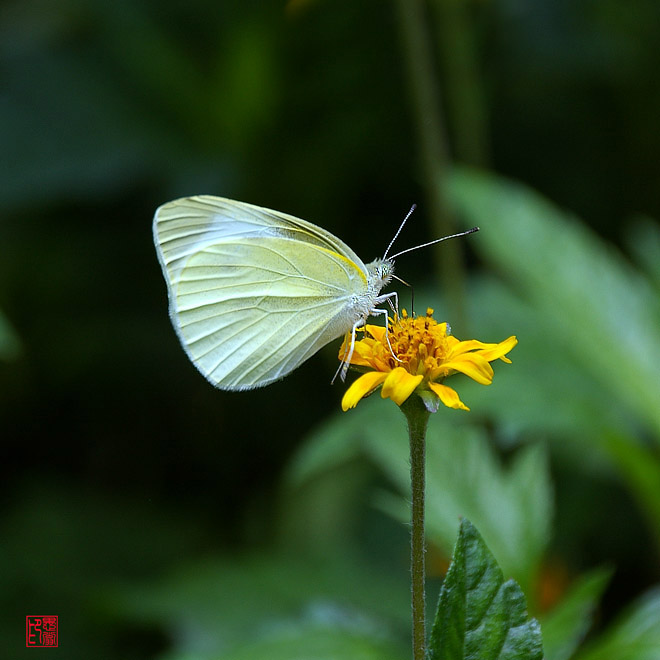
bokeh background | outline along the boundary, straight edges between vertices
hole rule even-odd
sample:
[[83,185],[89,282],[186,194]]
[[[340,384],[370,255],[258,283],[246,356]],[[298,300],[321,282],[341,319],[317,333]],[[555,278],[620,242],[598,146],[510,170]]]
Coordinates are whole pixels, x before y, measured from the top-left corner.
[[[513,366],[500,365],[490,389],[455,383],[472,412],[443,410],[433,417],[429,440],[446,449],[429,468],[431,488],[430,613],[461,514],[476,522],[504,569],[523,584],[533,615],[549,620],[550,659],[614,657],[627,644],[646,649],[629,658],[658,658],[660,501],[659,340],[660,94],[659,3],[652,1],[467,0],[330,2],[326,0],[187,0],[6,0],[0,8],[0,430],[2,438],[0,530],[0,646],[13,658],[23,657],[25,614],[59,614],[61,644],[52,657],[193,660],[217,658],[407,658],[407,613],[406,434],[394,405],[374,397],[349,414],[338,412],[344,386],[332,385],[338,341],[280,383],[247,394],[215,391],[188,362],[168,321],[165,287],[152,243],[151,222],[156,206],[179,196],[210,192],[302,216],[342,237],[366,262],[381,255],[412,202],[418,205],[398,249],[477,223],[482,231],[457,245],[447,244],[401,257],[396,271],[414,286],[417,312],[431,304],[460,337],[496,341],[518,334]],[[570,597],[583,625],[574,631],[550,617]],[[457,443],[475,454],[454,456]]]

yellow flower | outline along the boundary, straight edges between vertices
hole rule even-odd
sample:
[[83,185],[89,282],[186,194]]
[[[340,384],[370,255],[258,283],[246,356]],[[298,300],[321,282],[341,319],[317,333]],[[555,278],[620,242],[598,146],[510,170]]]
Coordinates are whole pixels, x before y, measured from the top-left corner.
[[[350,364],[370,369],[356,380],[346,392],[342,400],[342,409],[345,411],[356,406],[359,401],[382,385],[381,397],[392,399],[399,406],[414,392],[419,393],[429,411],[436,412],[441,401],[447,407],[468,410],[454,389],[442,384],[445,378],[457,372],[465,374],[480,384],[489,385],[492,381],[494,373],[489,363],[497,359],[510,363],[506,355],[517,343],[516,337],[512,336],[499,344],[482,342],[475,340],[460,341],[448,333],[447,323],[439,323],[432,318],[433,310],[429,308],[425,317],[409,317],[404,309],[400,317],[390,321],[388,334],[382,326],[367,325],[364,329],[364,339],[356,341]],[[339,351],[339,359],[344,359],[350,348],[350,336],[346,337]]]

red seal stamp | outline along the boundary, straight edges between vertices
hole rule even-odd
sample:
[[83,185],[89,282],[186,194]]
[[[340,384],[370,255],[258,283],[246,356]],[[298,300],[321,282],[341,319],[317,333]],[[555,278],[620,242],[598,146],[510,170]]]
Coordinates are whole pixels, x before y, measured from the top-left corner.
[[28,615],[26,618],[26,647],[58,647],[58,615]]

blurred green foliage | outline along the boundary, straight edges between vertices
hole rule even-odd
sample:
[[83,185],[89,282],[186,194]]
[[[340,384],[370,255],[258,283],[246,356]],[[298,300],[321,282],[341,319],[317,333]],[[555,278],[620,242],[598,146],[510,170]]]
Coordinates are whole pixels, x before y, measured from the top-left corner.
[[14,330],[2,312],[0,312],[0,359],[5,360],[9,360],[14,359],[20,355],[21,346],[18,338]]
[[[371,0],[350,3],[221,1],[7,0],[0,8],[0,151],[5,165],[0,182],[0,431],[3,442],[0,521],[0,646],[21,658],[25,614],[60,614],[60,648],[48,652],[54,657],[189,660],[243,658],[404,658],[409,656],[406,514],[406,434],[402,415],[376,395],[348,414],[337,413],[343,389],[328,383],[336,366],[336,345],[323,351],[289,378],[262,391],[234,394],[215,392],[189,365],[168,322],[164,287],[151,241],[150,224],[155,206],[179,195],[207,192],[234,197],[301,216],[342,236],[366,261],[381,253],[413,200],[418,206],[401,248],[435,238],[413,119],[400,18],[392,5]],[[660,333],[660,205],[656,186],[660,175],[658,2],[456,2],[433,0],[424,14],[445,121],[448,155],[484,170],[457,169],[446,181],[431,181],[449,197],[460,222],[482,228],[468,239],[467,337],[496,342],[515,333],[521,342],[487,389],[457,375],[457,390],[473,412],[442,410],[431,421],[428,452],[430,573],[442,576],[463,515],[474,521],[508,578],[520,581],[532,614],[541,620],[548,660],[657,657],[660,603],[657,591],[660,542]],[[398,272],[415,286],[415,308],[431,306],[442,319],[449,283],[435,279],[427,252],[397,262]],[[439,585],[431,580],[430,609]]]

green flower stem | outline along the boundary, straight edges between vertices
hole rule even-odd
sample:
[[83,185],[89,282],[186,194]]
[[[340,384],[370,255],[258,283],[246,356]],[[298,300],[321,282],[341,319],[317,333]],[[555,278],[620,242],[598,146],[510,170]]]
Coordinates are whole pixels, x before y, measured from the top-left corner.
[[413,660],[424,660],[426,655],[425,604],[425,557],[424,530],[425,508],[425,439],[427,426],[430,414],[419,396],[413,394],[400,407],[407,419],[410,443],[411,479],[412,500],[411,513],[411,578]]

